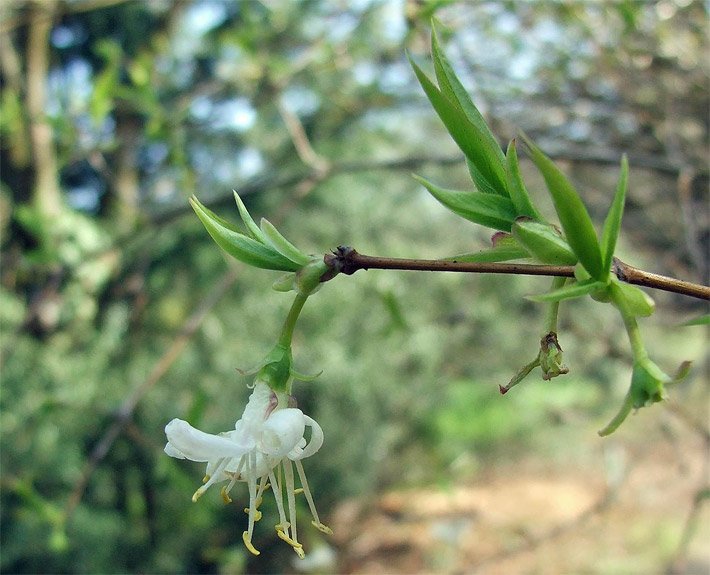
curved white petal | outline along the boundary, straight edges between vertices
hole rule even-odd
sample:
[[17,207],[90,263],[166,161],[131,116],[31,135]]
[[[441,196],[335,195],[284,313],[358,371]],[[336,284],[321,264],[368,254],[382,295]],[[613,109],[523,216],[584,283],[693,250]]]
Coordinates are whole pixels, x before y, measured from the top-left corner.
[[267,416],[268,411],[273,408],[272,401],[273,393],[270,387],[264,382],[257,381],[247,403],[241,418],[235,423],[235,429],[237,432],[252,436],[258,434],[261,427]]
[[186,459],[185,455],[178,450],[169,442],[165,446],[164,450],[166,454],[172,457],[182,459]]
[[273,457],[282,457],[289,453],[298,443],[303,437],[305,429],[305,416],[300,409],[294,408],[284,408],[272,413],[263,424],[261,437],[259,443],[260,450]]
[[232,458],[237,458],[243,455],[250,449],[249,445],[238,441],[239,437],[226,437],[205,433],[193,427],[184,420],[174,419],[166,425],[165,430],[168,440],[165,451],[170,456],[189,459],[195,461],[204,462],[227,457]]
[[317,452],[322,446],[324,439],[324,435],[321,427],[316,421],[308,416],[303,415],[306,425],[311,427],[311,438],[309,443],[304,448],[299,444],[289,453],[288,457],[293,460],[298,460],[309,457]]

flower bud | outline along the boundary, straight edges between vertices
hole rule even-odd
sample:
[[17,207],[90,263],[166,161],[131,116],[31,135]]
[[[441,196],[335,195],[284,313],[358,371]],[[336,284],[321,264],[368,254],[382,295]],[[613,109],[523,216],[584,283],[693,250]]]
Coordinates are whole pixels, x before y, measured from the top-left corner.
[[541,338],[539,358],[540,366],[543,373],[543,380],[549,380],[559,375],[566,374],[570,371],[566,366],[562,364],[562,350],[559,344],[556,333],[552,331]]
[[296,291],[301,294],[306,296],[315,292],[321,285],[321,279],[323,275],[330,271],[330,267],[325,263],[322,256],[312,256],[309,262],[298,270],[295,275],[295,281]]

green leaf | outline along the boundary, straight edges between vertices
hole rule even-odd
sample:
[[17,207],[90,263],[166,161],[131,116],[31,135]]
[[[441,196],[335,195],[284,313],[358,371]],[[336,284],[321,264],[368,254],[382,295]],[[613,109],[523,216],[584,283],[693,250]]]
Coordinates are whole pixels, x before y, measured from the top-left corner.
[[299,268],[304,266],[309,263],[310,259],[283,236],[278,231],[268,220],[261,218],[260,227],[270,245],[279,253],[293,262],[298,264]]
[[441,188],[416,175],[415,179],[425,186],[432,195],[441,203],[458,215],[470,221],[488,227],[509,232],[515,217],[515,212],[512,202],[506,197],[479,192],[459,191]]
[[501,157],[500,147],[496,144],[497,150],[492,148],[481,132],[468,118],[458,103],[447,98],[410,57],[410,62],[420,83],[432,105],[454,140],[480,174],[481,186],[474,180],[481,191],[493,190],[496,194],[507,197],[505,169]]
[[509,195],[516,209],[517,215],[529,216],[535,220],[544,221],[544,219],[535,208],[531,200],[523,180],[520,172],[516,148],[516,140],[514,139],[509,142],[506,154],[506,167],[507,187]]
[[560,301],[584,296],[605,287],[604,283],[592,279],[575,282],[558,289],[543,294],[532,296],[527,296],[527,299],[539,302],[547,302]]
[[505,261],[519,259],[524,259],[529,257],[529,253],[522,247],[518,243],[512,236],[509,236],[496,240],[493,247],[472,253],[468,253],[446,258],[448,260],[460,262],[485,263]]
[[295,273],[288,272],[277,279],[272,285],[273,290],[280,292],[296,291]]
[[655,310],[655,302],[650,296],[636,286],[620,281],[616,277],[612,277],[610,288],[619,291],[624,301],[625,309],[635,317],[646,317],[652,315]]
[[626,155],[624,154],[621,161],[621,169],[614,199],[605,220],[602,233],[601,247],[602,259],[602,269],[606,270],[610,269],[620,230],[628,184],[628,161]]
[[441,49],[435,25],[432,30],[432,54],[436,78],[441,92],[448,100],[457,103],[468,119],[478,132],[482,141],[493,157],[497,157],[497,161],[502,167],[505,158],[498,142],[490,130],[482,115],[472,101],[469,95],[454,72],[445,54]]
[[532,159],[542,174],[545,180],[568,243],[584,267],[595,280],[606,281],[609,276],[609,270],[603,268],[601,253],[596,233],[587,210],[578,194],[572,185],[564,175],[555,165],[533,142],[523,135],[525,141],[530,150]]
[[680,325],[684,326],[710,325],[710,314],[706,314],[701,316],[700,316],[687,321]]
[[240,215],[252,238],[253,238],[263,244],[269,244],[265,236],[257,224],[253,220],[237,192],[233,190],[234,197],[237,204]]
[[553,225],[540,222],[519,218],[512,224],[511,233],[520,245],[528,251],[532,257],[542,263],[557,265],[573,265],[577,263],[577,257],[571,249],[569,245]]
[[253,239],[222,225],[223,220],[214,214],[200,203],[196,198],[192,196],[190,203],[210,235],[223,250],[237,259],[249,265],[260,268],[287,271],[295,271],[301,267],[272,249],[265,246]]

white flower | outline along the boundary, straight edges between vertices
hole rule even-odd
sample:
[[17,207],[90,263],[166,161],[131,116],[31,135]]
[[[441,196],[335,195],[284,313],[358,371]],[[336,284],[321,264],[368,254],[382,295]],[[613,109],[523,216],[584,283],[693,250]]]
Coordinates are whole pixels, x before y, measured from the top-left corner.
[[[255,522],[261,518],[260,506],[263,493],[270,485],[273,490],[281,522],[275,526],[278,536],[290,544],[300,557],[304,557],[302,544],[298,542],[296,527],[295,483],[292,463],[296,467],[301,487],[314,518],[313,525],[326,534],[333,532],[320,521],[307,482],[301,460],[317,452],[323,443],[323,432],[318,423],[298,409],[290,406],[290,397],[285,394],[276,394],[266,383],[257,380],[242,417],[236,422],[234,430],[214,435],[202,432],[181,419],[173,419],[165,429],[168,440],[164,452],[173,457],[208,463],[204,483],[193,495],[194,502],[215,482],[230,481],[221,491],[224,502],[232,502],[228,494],[237,481],[246,482],[249,489],[248,530],[243,533],[244,544],[255,555],[259,554],[251,542]],[[283,486],[286,490],[287,511],[283,506]],[[311,428],[309,442],[304,436],[306,426]]]

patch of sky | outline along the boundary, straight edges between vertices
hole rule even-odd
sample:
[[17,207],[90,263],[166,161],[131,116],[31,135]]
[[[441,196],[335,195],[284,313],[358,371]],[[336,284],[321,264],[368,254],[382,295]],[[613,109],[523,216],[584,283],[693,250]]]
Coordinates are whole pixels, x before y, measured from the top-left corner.
[[[492,70],[500,70],[504,75],[507,68],[507,61],[511,53],[511,49],[509,43],[498,36],[492,36],[474,28],[468,30],[462,31],[458,36],[460,40],[459,49],[459,54],[465,54],[465,60],[471,62],[476,62],[479,68]],[[527,46],[523,51],[528,51]]]
[[198,1],[189,6],[183,14],[180,26],[181,34],[175,36],[175,40],[172,47],[172,55],[178,59],[190,58],[199,50],[203,36],[208,32],[223,22],[227,16],[228,3],[206,0]]
[[185,10],[184,17],[184,21],[190,24],[185,28],[190,29],[188,33],[197,36],[201,36],[224,22],[227,15],[227,8],[226,3],[222,1],[203,0],[194,3]]
[[111,143],[115,133],[115,119],[110,115],[105,116],[99,124],[87,113],[78,113],[74,117],[76,132],[77,143],[81,149],[88,151],[101,147],[106,147]]
[[258,149],[251,147],[246,147],[239,151],[237,155],[237,166],[240,176],[246,179],[251,178],[262,172],[265,167],[265,162],[262,154]]
[[139,167],[147,173],[154,173],[162,169],[163,163],[167,158],[169,153],[169,147],[165,142],[152,142],[143,147],[138,156],[138,161]]
[[190,116],[199,122],[207,121],[212,112],[213,106],[212,102],[208,96],[196,96],[190,104],[189,111]]
[[68,204],[72,209],[92,213],[96,213],[100,205],[100,192],[96,187],[89,184],[66,188],[65,198]]
[[61,176],[64,193],[67,203],[74,209],[86,212],[93,213],[97,212],[100,206],[100,200],[106,190],[106,186],[104,182],[98,175],[88,162],[83,161],[73,163],[62,172]]
[[412,84],[412,77],[413,73],[409,65],[403,61],[394,62],[385,66],[380,70],[379,81],[380,89],[385,93],[402,94],[402,89]]
[[393,43],[398,43],[403,39],[407,31],[407,25],[404,17],[405,11],[404,0],[391,0],[384,3],[380,12],[381,18],[379,21],[381,33],[384,39]]
[[499,13],[495,20],[495,26],[497,31],[502,34],[518,34],[520,31],[520,22],[518,17],[508,11]]
[[320,107],[321,101],[317,93],[303,86],[295,85],[291,85],[281,94],[281,102],[291,111],[300,116],[310,115],[316,112]]
[[383,0],[348,0],[347,4],[349,9],[353,11],[361,14],[363,13],[374,5],[381,4]]
[[361,60],[357,62],[352,66],[351,71],[354,81],[360,85],[370,85],[375,81],[378,75],[378,70],[374,64],[370,61]]
[[59,49],[66,49],[82,43],[86,38],[86,31],[78,25],[59,25],[53,28],[50,40],[53,46]]
[[334,15],[334,16],[328,19],[329,24],[324,31],[326,38],[330,41],[336,43],[345,41],[349,38],[360,22],[359,18],[353,14],[345,13]]
[[507,64],[507,70],[510,77],[515,80],[525,80],[533,76],[537,66],[537,60],[534,54],[531,52],[524,51],[510,57]]
[[233,130],[239,132],[245,131],[252,127],[256,119],[256,113],[250,102],[247,98],[235,98],[229,100],[213,103],[211,108],[210,123],[213,128],[220,130]]
[[46,110],[51,117],[68,113],[77,113],[85,108],[91,95],[92,87],[92,71],[90,65],[83,59],[74,58],[62,68],[53,68],[48,75],[48,94]]
[[360,23],[359,16],[374,4],[380,4],[381,0],[349,0],[345,2],[323,2],[318,5],[315,15],[304,18],[299,25],[304,38],[310,40],[325,37],[330,41],[339,42],[346,40]]
[[192,164],[202,180],[209,184],[214,183],[233,186],[236,181],[242,181],[250,179],[263,171],[265,164],[262,154],[256,148],[248,147],[241,148],[235,153],[231,150],[224,154],[217,154],[203,146],[196,145],[191,147],[190,154]]
[[174,88],[179,89],[187,89],[192,87],[194,81],[195,61],[192,59],[176,60],[161,58],[156,58],[156,69],[165,77],[169,78]]

